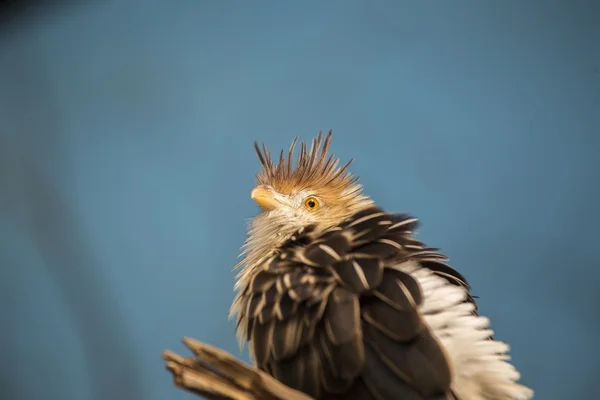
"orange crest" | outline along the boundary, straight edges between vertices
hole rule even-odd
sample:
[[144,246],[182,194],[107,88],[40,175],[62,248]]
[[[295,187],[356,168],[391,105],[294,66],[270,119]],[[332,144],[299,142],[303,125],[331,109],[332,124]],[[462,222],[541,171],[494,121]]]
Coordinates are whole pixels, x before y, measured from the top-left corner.
[[[269,185],[276,191],[283,194],[289,194],[308,189],[316,190],[327,196],[339,197],[360,194],[360,188],[355,184],[359,179],[348,172],[348,168],[353,160],[338,169],[339,159],[327,154],[331,140],[332,133],[331,130],[323,141],[321,132],[313,139],[309,151],[305,142],[300,143],[300,153],[298,154],[296,166],[293,165],[294,152],[298,137],[296,137],[290,147],[286,158],[283,149],[280,153],[279,160],[276,165],[264,143],[261,149],[255,141],[255,148],[262,167],[256,178],[258,185]],[[350,190],[354,188],[358,190]]]

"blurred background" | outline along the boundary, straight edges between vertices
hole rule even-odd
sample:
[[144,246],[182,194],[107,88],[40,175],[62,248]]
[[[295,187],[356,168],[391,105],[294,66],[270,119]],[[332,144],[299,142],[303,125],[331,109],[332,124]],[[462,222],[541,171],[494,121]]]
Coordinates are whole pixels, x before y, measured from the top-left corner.
[[600,183],[600,3],[593,1],[504,2],[492,1],[423,2],[387,1],[274,2],[123,0],[61,5],[31,12],[2,31],[0,38],[0,364],[0,398],[10,400],[182,400],[195,398],[174,387],[160,357],[165,348],[188,354],[179,340],[186,335],[222,347],[247,360],[235,342],[234,323],[226,318],[233,295],[232,267],[245,236],[245,221],[258,211],[249,196],[258,167],[252,141],[265,141],[273,151],[288,146],[295,134],[306,140],[333,128],[333,151],[344,160],[356,158],[352,171],[360,176],[368,194],[387,210],[409,212],[423,221],[419,238],[443,251],[472,284],[484,314],[491,318],[497,337],[511,344],[514,363],[540,399],[596,399],[600,368],[600,270],[598,266]]

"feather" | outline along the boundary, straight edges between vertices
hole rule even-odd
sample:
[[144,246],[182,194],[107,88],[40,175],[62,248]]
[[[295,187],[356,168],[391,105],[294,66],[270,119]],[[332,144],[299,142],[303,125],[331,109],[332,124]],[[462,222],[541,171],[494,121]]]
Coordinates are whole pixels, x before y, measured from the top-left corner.
[[[388,214],[375,207],[369,207],[335,227],[323,230],[312,228],[298,230],[276,250],[274,255],[265,259],[243,292],[246,306],[240,320],[247,331],[255,361],[260,369],[268,371],[288,386],[325,399],[343,398],[352,399],[454,399],[471,400],[457,385],[468,379],[478,379],[474,368],[463,377],[456,368],[482,352],[488,354],[477,365],[480,369],[500,372],[499,378],[484,382],[472,381],[481,393],[515,393],[527,399],[528,392],[515,382],[518,377],[506,360],[504,345],[493,340],[485,318],[478,316],[466,279],[446,262],[447,258],[410,236],[418,221],[407,215]],[[477,349],[469,349],[465,356],[460,355],[467,338],[478,345]],[[457,331],[464,326],[467,333]]]
[[365,347],[366,359],[366,363],[362,377],[373,399],[382,400],[396,400],[400,399],[405,400],[452,400],[451,393],[444,393],[434,396],[426,398],[415,390],[405,379],[398,379],[398,376],[391,371],[377,353],[367,344]]
[[303,331],[302,320],[297,316],[293,316],[288,318],[280,320],[274,322],[274,326],[272,346],[272,356],[274,361],[280,361],[289,358],[298,352],[301,341],[301,335]]
[[368,323],[364,325],[365,340],[389,369],[396,375],[398,380],[403,380],[422,395],[426,397],[447,392],[451,382],[451,371],[445,355],[441,347],[429,330],[422,330],[415,336],[411,337],[409,341],[398,341]]
[[[239,337],[248,341],[253,359],[260,370],[267,371],[288,386],[324,400],[344,399],[349,400],[489,400],[530,399],[534,392],[516,382],[520,375],[508,361],[508,346],[493,339],[488,319],[478,314],[477,305],[467,280],[449,264],[446,256],[415,238],[412,233],[420,226],[418,220],[410,215],[387,213],[362,194],[362,188],[347,170],[351,162],[339,167],[340,161],[328,152],[331,141],[331,131],[324,139],[321,133],[308,145],[294,140],[287,152],[281,151],[276,163],[264,144],[255,146],[261,168],[256,180],[283,199],[283,210],[264,211],[251,222],[236,280],[236,294],[231,311],[238,319],[236,327]],[[302,199],[309,194],[319,199],[321,207],[308,212],[302,208]],[[295,167],[292,160],[296,146],[299,150]]]
[[352,257],[352,258],[336,262],[332,267],[332,271],[340,282],[344,284],[347,288],[355,293],[360,294],[369,291],[380,284],[383,277],[383,263],[378,258],[362,258]]
[[305,142],[301,143],[295,169],[292,165],[292,161],[297,139],[293,140],[286,158],[282,150],[278,162],[274,163],[270,153],[263,143],[262,149],[256,142],[255,149],[261,165],[261,170],[257,176],[257,184],[270,186],[280,193],[289,193],[294,190],[310,187],[321,187],[329,191],[333,197],[337,196],[341,199],[350,200],[360,195],[360,191],[351,191],[358,179],[347,171],[353,160],[338,168],[339,161],[332,156],[327,156],[331,140],[332,132],[330,131],[324,140],[321,132],[312,142],[309,151]]

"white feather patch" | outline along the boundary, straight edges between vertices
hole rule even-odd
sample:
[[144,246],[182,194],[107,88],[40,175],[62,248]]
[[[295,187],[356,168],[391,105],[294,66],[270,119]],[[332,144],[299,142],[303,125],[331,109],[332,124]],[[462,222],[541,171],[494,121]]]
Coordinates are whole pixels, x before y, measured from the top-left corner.
[[488,317],[471,315],[474,307],[471,303],[464,303],[468,295],[465,289],[454,285],[414,262],[407,262],[398,266],[397,268],[412,275],[419,283],[423,292],[423,302],[420,308],[426,323],[431,327],[434,334],[447,352],[453,370],[452,389],[460,400],[530,400],[533,396],[533,390],[518,383],[520,375],[513,365],[509,363],[509,346],[503,342],[487,339],[493,334]]

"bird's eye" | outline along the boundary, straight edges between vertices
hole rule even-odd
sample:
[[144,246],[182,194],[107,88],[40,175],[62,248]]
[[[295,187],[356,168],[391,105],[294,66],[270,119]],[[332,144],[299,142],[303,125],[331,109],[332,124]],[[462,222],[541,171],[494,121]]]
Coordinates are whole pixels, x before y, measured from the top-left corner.
[[308,209],[309,211],[313,211],[319,208],[319,203],[316,197],[312,196],[308,196],[310,197],[306,198],[304,204],[307,210]]

